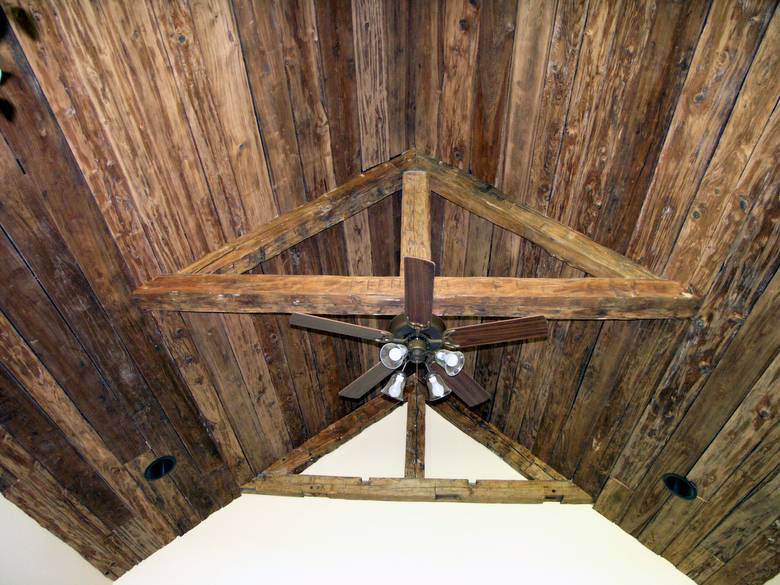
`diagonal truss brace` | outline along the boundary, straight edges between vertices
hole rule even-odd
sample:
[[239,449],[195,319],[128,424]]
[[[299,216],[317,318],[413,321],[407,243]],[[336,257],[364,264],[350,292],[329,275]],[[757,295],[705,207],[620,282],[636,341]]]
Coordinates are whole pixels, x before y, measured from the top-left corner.
[[478,480],[474,484],[464,479],[433,479],[424,477],[424,420],[425,401],[415,377],[411,377],[407,387],[408,406],[405,478],[373,478],[366,481],[357,477],[341,477],[299,474],[325,454],[329,453],[394,410],[400,404],[379,395],[334,423],[270,466],[256,478],[242,487],[242,493],[302,497],[308,496],[344,499],[481,503],[533,503],[554,502],[576,504],[591,504],[593,499],[589,495],[520,445],[503,434],[493,425],[482,420],[462,403],[454,399],[431,405],[442,416],[468,435],[485,445],[529,480]]
[[183,311],[257,313],[307,312],[317,314],[352,315],[384,315],[399,313],[403,286],[401,278],[387,277],[243,275],[247,270],[331,226],[367,208],[404,186],[405,206],[409,205],[411,221],[402,226],[402,247],[420,254],[430,251],[430,207],[421,203],[429,188],[451,202],[543,247],[547,252],[594,277],[583,279],[531,279],[490,277],[436,278],[435,312],[441,315],[506,317],[539,314],[551,319],[653,319],[686,318],[693,315],[701,302],[678,283],[661,278],[622,255],[599,244],[588,237],[521,204],[510,201],[501,192],[466,173],[411,150],[376,167],[316,199],[280,217],[209,254],[174,275],[160,276],[134,291],[136,299],[149,309]]

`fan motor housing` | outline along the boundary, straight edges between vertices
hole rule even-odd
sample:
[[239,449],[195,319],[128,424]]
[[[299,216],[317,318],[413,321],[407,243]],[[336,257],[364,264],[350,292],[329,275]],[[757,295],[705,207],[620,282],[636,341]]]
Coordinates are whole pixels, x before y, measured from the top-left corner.
[[390,324],[390,330],[396,340],[405,344],[409,351],[409,361],[416,364],[424,363],[428,354],[437,350],[443,346],[443,333],[446,328],[443,320],[436,316],[432,316],[430,324],[424,327],[417,325],[410,321],[406,315],[402,314],[395,317]]

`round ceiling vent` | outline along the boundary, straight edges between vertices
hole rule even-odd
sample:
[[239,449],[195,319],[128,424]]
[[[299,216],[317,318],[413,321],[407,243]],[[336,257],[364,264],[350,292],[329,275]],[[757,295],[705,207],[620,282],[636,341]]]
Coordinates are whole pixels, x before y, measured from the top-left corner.
[[686,500],[694,500],[697,496],[697,488],[694,482],[693,482],[684,476],[674,473],[668,473],[663,475],[662,479],[667,489],[676,496]]
[[158,457],[145,468],[144,475],[145,479],[152,481],[158,480],[167,475],[176,467],[176,457],[169,455]]

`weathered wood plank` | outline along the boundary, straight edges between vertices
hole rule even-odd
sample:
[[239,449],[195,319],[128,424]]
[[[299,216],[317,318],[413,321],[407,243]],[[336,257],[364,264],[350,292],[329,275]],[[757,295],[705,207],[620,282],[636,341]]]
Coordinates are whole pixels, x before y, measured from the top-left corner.
[[[665,470],[672,469],[687,473],[749,391],[753,382],[759,378],[780,347],[780,315],[777,311],[780,295],[780,274],[776,274],[739,329],[725,316],[734,314],[726,307],[708,309],[713,317],[709,340],[695,342],[690,336],[681,344],[679,356],[685,360],[683,364],[674,363],[662,382],[661,390],[668,388],[676,378],[694,366],[697,376],[685,376],[689,385],[673,384],[681,390],[681,395],[663,393],[658,399],[667,415],[662,422],[645,415],[612,471],[622,481],[637,488],[634,497],[622,514],[621,524],[626,530],[640,531],[664,500],[663,486],[654,480]],[[717,365],[710,375],[701,375],[702,351],[714,358]],[[761,266],[736,254],[739,259],[733,267],[738,272],[750,264],[752,270],[760,270]],[[721,275],[730,284],[741,281],[739,277],[731,274],[728,265]],[[769,243],[775,250],[774,271],[780,261],[780,250],[775,243]],[[673,421],[679,423],[673,431],[667,425]],[[780,228],[775,224],[776,237],[780,237]],[[730,341],[726,350],[716,340],[724,344]],[[748,289],[742,294],[752,294]]]
[[153,482],[142,480],[146,468],[157,456],[149,450],[124,465],[130,474],[139,479],[138,486],[148,499],[156,504],[160,512],[177,532],[177,534],[182,535],[194,527],[201,521],[201,517],[197,514],[185,497],[181,493],[172,477],[167,476]]
[[769,25],[751,65],[731,114],[688,213],[679,236],[663,272],[666,277],[684,279],[701,295],[709,289],[727,252],[724,246],[707,245],[708,242],[731,242],[745,219],[748,208],[755,200],[758,190],[763,189],[763,180],[759,179],[775,161],[766,146],[780,129],[780,112],[777,107],[777,97],[780,93],[780,15],[776,12]]
[[243,493],[300,497],[307,496],[363,500],[494,503],[540,503],[554,501],[569,504],[589,504],[592,500],[569,481],[479,480],[473,484],[466,480],[396,478],[363,480],[359,478],[305,475],[285,475],[258,478],[243,487]]
[[[757,1],[740,5],[729,2],[718,1],[713,3],[693,57],[661,154],[629,247],[628,255],[654,270],[660,270],[668,259],[696,192],[705,173],[726,124],[738,93],[774,8],[771,2]],[[686,165],[680,165],[679,160],[686,160]],[[729,55],[725,62],[720,58],[725,55]],[[660,239],[658,234],[669,234]]]
[[[512,316],[542,315],[549,319],[654,319],[683,318],[692,316],[699,300],[672,281],[597,278],[579,279],[526,279],[479,277],[436,277],[435,283],[434,313],[439,315]],[[181,276],[161,276],[136,290],[135,296],[145,307],[158,310],[209,312],[278,313],[303,312],[315,314],[374,315],[396,315],[403,310],[403,281],[395,277],[287,276],[261,275],[203,275]]]
[[150,538],[160,547],[175,537],[175,533],[167,522],[160,518],[154,505],[141,492],[133,479],[85,419],[60,387],[3,315],[0,316],[0,359],[19,382],[23,385],[45,413],[63,432],[84,457],[88,457],[97,471],[122,500],[127,505],[142,519],[150,532]]
[[511,202],[499,191],[467,174],[418,154],[415,165],[428,173],[431,189],[453,203],[487,219],[499,226],[530,240],[562,260],[594,276],[633,278],[659,278],[651,272],[625,257],[591,240],[582,234],[524,205]]
[[780,472],[777,472],[747,499],[741,503],[698,545],[723,561],[733,558],[754,537],[755,533],[771,527],[777,520],[777,512],[780,508]]
[[[21,190],[22,199],[12,216],[23,222],[6,226],[49,296],[68,323],[70,329],[89,356],[79,361],[84,368],[93,363],[103,379],[104,391],[93,395],[114,393],[133,416],[134,424],[115,424],[121,410],[108,409],[116,415],[113,425],[130,437],[134,427],[142,434],[142,440],[158,452],[174,454],[180,462],[176,479],[183,494],[200,514],[206,515],[215,509],[215,501],[224,501],[225,495],[216,484],[207,488],[202,475],[223,465],[211,439],[199,420],[185,388],[167,356],[154,322],[129,302],[133,283],[126,264],[106,227],[105,220],[87,187],[19,49],[12,44],[15,74],[4,86],[4,94],[25,105],[11,125],[3,118],[0,123],[5,142],[14,152],[13,168],[27,174],[24,180],[35,186]],[[3,43],[0,48],[5,58],[9,43]],[[9,204],[4,210],[9,213],[13,210]],[[85,369],[84,382],[90,377]]]
[[[391,91],[389,66],[391,62],[397,64],[389,48],[397,41],[388,37],[391,32],[388,19],[388,11],[395,11],[393,4],[384,0],[353,0],[352,5],[356,79],[362,165],[364,170],[385,162],[392,154],[391,136],[397,138],[399,134],[399,120],[390,120],[389,100]],[[349,243],[350,249],[355,250],[364,242],[370,242],[370,250],[356,256],[350,273],[358,275],[395,275],[397,270],[391,242],[394,231],[392,207],[392,202],[386,199],[355,219],[354,225],[348,226],[347,231],[353,241]],[[376,360],[370,349],[364,344],[359,348],[364,369],[371,367]],[[373,327],[381,327],[377,319],[368,319],[361,323]]]
[[[242,46],[260,130],[265,140],[267,161],[273,181],[276,204],[280,213],[287,213],[336,187],[333,171],[329,124],[324,112],[317,44],[316,16],[313,2],[304,0],[296,2],[243,3],[234,4]],[[287,384],[291,384],[301,405],[307,433],[312,433],[326,426],[330,410],[341,405],[334,401],[340,385],[337,370],[316,371],[310,365],[333,360],[335,350],[333,340],[309,336],[306,332],[292,331],[280,321],[277,340],[265,339],[280,344],[279,351],[286,351],[290,375]],[[261,270],[281,273],[321,273],[325,267],[343,271],[342,241],[337,231],[300,241],[298,249],[272,258]]]
[[212,376],[225,412],[252,470],[256,473],[274,460],[274,453],[265,437],[265,432],[260,423],[247,383],[244,379],[225,326],[222,314],[208,314],[194,315],[182,315],[198,351]]
[[413,95],[414,99],[413,126],[413,143],[418,150],[434,156],[438,154],[439,104],[441,92],[443,71],[443,61],[441,52],[443,28],[442,23],[443,5],[440,0],[426,2],[413,2],[411,8],[410,36],[412,52],[411,57],[411,65],[414,87]]
[[3,492],[3,496],[23,510],[37,522],[74,549],[108,577],[119,577],[142,558],[135,555],[126,543],[118,540],[105,525],[78,501],[9,434],[0,426],[0,469],[15,479]]
[[[454,0],[441,3],[442,18],[441,23],[442,33],[441,56],[443,69],[440,98],[437,112],[438,126],[436,151],[439,157],[448,163],[466,171],[470,168],[473,128],[472,123],[475,99],[474,84],[477,77],[477,54],[480,36],[480,14],[483,5],[465,0]],[[470,229],[470,212],[442,200],[441,219],[441,250],[437,269],[440,274],[454,277],[467,275],[468,241]],[[471,320],[453,319],[451,325],[455,326],[474,322]],[[466,367],[471,369],[473,357],[469,356]]]
[[454,399],[430,404],[432,408],[457,428],[492,451],[514,469],[531,480],[566,480],[563,476],[535,456],[523,446],[505,435],[496,427],[483,419],[473,411]]
[[[431,260],[431,229],[430,206],[430,192],[427,176],[424,172],[412,171],[406,171],[403,175],[401,241],[401,257],[413,257],[427,260]],[[403,276],[403,262],[401,262],[401,276]]]
[[225,464],[232,472],[238,484],[242,483],[252,475],[246,456],[226,413],[207,365],[198,351],[187,325],[179,314],[172,312],[155,312],[154,317],[164,336],[170,356],[181,372],[205,425],[214,441]]
[[[229,4],[212,0],[187,4],[151,1],[163,42],[163,49],[171,64],[170,68],[200,158],[222,232],[229,238],[244,234],[252,227],[266,223],[276,215],[273,194],[256,121],[250,108],[245,106],[252,102],[233,15]],[[216,78],[225,80],[214,84]]]
[[691,510],[680,516],[681,523],[677,524],[666,523],[668,527],[675,532],[673,539],[663,551],[663,555],[673,563],[680,564],[695,551],[699,543],[740,503],[761,486],[765,478],[776,470],[778,458],[780,454],[780,425],[775,425],[756,448],[747,456],[717,491],[708,495],[708,501],[698,500],[691,503]]
[[388,145],[389,156],[394,156],[402,152],[414,144],[413,139],[409,132],[410,120],[414,113],[412,90],[410,82],[410,35],[411,31],[410,18],[413,0],[384,0],[385,4],[384,13],[385,39],[387,91]]
[[[325,2],[315,2],[318,36],[320,51],[324,106],[329,123],[335,181],[338,186],[361,173],[361,148],[351,0],[329,0]],[[368,213],[364,211],[344,220],[337,228],[343,233],[347,274],[352,275],[370,275],[372,239],[368,227]],[[342,341],[342,348],[346,355],[356,359],[347,359],[341,371],[345,380],[355,379],[368,367],[370,358],[364,345],[351,339]]]
[[[149,102],[138,108],[137,95],[123,83],[132,77],[118,61],[110,61],[124,50],[101,38],[116,13],[96,15],[90,7],[62,6],[61,19],[51,20],[49,11],[39,24],[42,37],[40,46],[22,34],[21,41],[77,158],[82,163],[86,178],[82,177],[33,77],[25,65],[20,66],[14,81],[26,81],[19,95],[26,95],[24,114],[2,131],[19,159],[45,194],[45,205],[112,320],[110,327],[123,337],[121,341],[147,382],[139,382],[131,365],[100,367],[116,378],[131,377],[121,388],[148,443],[161,452],[175,454],[180,462],[177,476],[182,492],[201,514],[208,514],[226,496],[215,483],[212,494],[205,494],[202,473],[222,467],[218,452],[198,418],[184,385],[166,355],[155,324],[129,303],[134,277],[139,280],[176,267],[175,258],[182,262],[201,243],[201,225],[194,226],[186,252],[169,239],[183,225],[176,216],[166,228],[169,247],[163,250],[148,228],[156,224],[146,212],[157,219],[170,218],[170,208],[159,204],[159,195],[172,193],[186,200],[172,207],[207,218],[212,210],[203,204],[204,183],[182,178],[199,175],[194,167],[161,179],[161,168],[167,172],[177,164],[196,163],[198,156],[191,151],[187,123],[179,121],[169,133],[170,116],[178,117],[176,92],[162,75],[159,87],[140,90]],[[124,22],[157,40],[157,32],[145,6]],[[148,36],[139,45],[149,50],[143,68],[167,63]],[[116,346],[86,337],[88,348],[98,360]],[[42,59],[68,72],[68,79],[49,75],[48,65],[41,65],[42,45],[55,48]],[[80,305],[78,311],[98,318],[103,314]],[[146,141],[146,129],[159,131],[153,144]],[[95,21],[105,21],[100,34],[93,34]],[[123,126],[132,111],[143,117]],[[128,35],[114,31],[109,37],[128,39]],[[95,41],[103,45],[99,56],[93,50]],[[98,69],[105,73],[100,79],[92,74]],[[175,108],[167,111],[158,98]],[[139,57],[129,49],[125,57]],[[127,254],[123,259],[117,245]],[[156,150],[168,138],[170,143]]]
[[[471,173],[481,180],[495,183],[504,143],[513,41],[515,30],[516,0],[502,0],[497,2],[489,2],[480,4],[480,16],[479,35],[474,80],[474,92],[470,135],[471,139],[469,160]],[[464,270],[464,276],[488,276],[491,256],[491,245],[494,227],[491,222],[472,214],[469,219]],[[467,352],[464,368],[469,375],[474,375],[479,352]],[[479,323],[481,319],[467,319],[459,322],[462,325]]]
[[[511,93],[506,132],[507,139],[496,184],[512,200],[527,205],[543,214],[547,212],[553,188],[584,31],[589,3],[573,1],[557,2],[518,2],[514,53],[534,56],[513,60]],[[493,422],[515,437],[533,394],[533,388],[527,381],[535,372],[529,351],[540,351],[541,347],[527,348],[522,345],[480,351],[488,356],[494,353],[493,364],[480,365],[477,371],[485,388],[494,395],[488,415]],[[505,229],[495,229],[492,244],[490,274],[494,276],[534,276],[539,263],[546,255],[543,249]]]
[[[314,2],[310,0],[293,2],[278,2],[284,48],[284,62],[298,147],[301,159],[301,175],[305,188],[304,198],[309,201],[337,188],[333,162],[333,150],[330,137],[330,123],[323,105],[324,86]],[[320,233],[315,240],[307,240],[300,245],[301,256],[292,263],[295,272],[317,274],[348,274],[348,255],[341,226],[335,226]],[[313,372],[316,384],[309,392],[322,401],[325,418],[316,430],[347,412],[347,406],[338,396],[338,392],[345,382],[341,368],[325,368],[314,365]],[[318,335],[308,335],[313,359],[309,364],[333,364],[345,351],[342,340]],[[294,257],[293,252],[286,257]]]
[[775,575],[780,567],[780,518],[776,518],[770,526],[760,531],[733,557],[727,560],[724,565],[711,577],[706,581],[704,585],[730,585],[737,583],[751,585],[761,585],[765,583]]
[[[468,171],[470,164],[472,123],[474,100],[473,86],[476,75],[476,62],[479,39],[480,5],[463,0],[453,0],[442,3],[443,74],[438,113],[439,126],[438,133],[438,156],[449,164]],[[464,276],[468,233],[469,213],[461,207],[445,204],[444,209],[441,273],[450,276]]]
[[17,382],[0,367],[0,424],[16,443],[28,453],[55,478],[58,483],[97,518],[110,529],[119,527],[131,517],[131,511],[113,491],[101,476],[84,460],[58,428],[51,423]]
[[[96,302],[92,299],[74,262],[64,254],[60,255],[36,249],[31,255],[34,262],[38,254],[49,259],[52,270],[43,276],[44,282],[59,281],[65,286],[44,289],[4,233],[0,233],[0,278],[4,282],[0,295],[2,310],[19,332],[31,345],[37,356],[45,363],[54,377],[106,443],[123,463],[145,451],[145,441],[126,410],[127,404],[119,394],[112,371],[106,371],[111,378],[106,379],[94,365],[90,354],[86,352],[62,314],[66,313],[82,337],[87,334],[87,342],[103,343],[105,347],[112,342],[109,322],[98,320],[101,316]],[[13,206],[13,178],[3,174],[6,198],[5,211]],[[79,305],[79,313],[86,304],[91,310],[76,314],[72,306],[58,307],[52,302],[52,298]],[[102,361],[103,365],[123,364],[113,352],[106,352],[111,361]],[[0,221],[6,229],[12,228],[5,213],[0,213]],[[38,229],[38,236],[45,236],[46,230]],[[27,243],[21,233],[19,243]],[[98,317],[93,323],[86,322],[91,318]],[[56,274],[68,276],[57,279]],[[144,383],[136,377],[136,383]]]
[[388,415],[401,404],[396,401],[387,399],[383,396],[377,396],[360,406],[344,417],[333,423],[305,442],[263,470],[262,476],[274,476],[300,473],[323,456],[331,452],[347,441],[359,434],[363,430]]
[[365,209],[401,188],[401,169],[405,168],[413,153],[409,152],[392,161],[378,166],[286,214],[281,215],[266,225],[252,231],[184,268],[179,273],[184,274],[226,272],[246,272],[261,262],[270,259],[288,248]]
[[409,478],[424,478],[425,472],[425,426],[426,395],[424,386],[420,383],[416,375],[409,378],[406,385],[407,407],[405,458],[405,468],[404,477]]
[[679,570],[698,583],[702,583],[718,570],[725,564],[722,561],[704,549],[698,549],[694,553],[677,566]]
[[[642,214],[647,217],[666,218],[670,194],[675,198],[670,215],[684,215],[690,207],[699,184],[698,168],[703,173],[721,130],[727,121],[754,124],[754,120],[740,116],[730,118],[730,107],[749,64],[747,56],[754,54],[763,27],[769,15],[766,2],[739,7],[727,2],[716,2],[711,9],[689,69],[697,73],[687,77],[679,102],[686,104],[687,115],[677,108],[665,141],[664,152],[660,156]],[[663,375],[685,330],[682,324],[671,323],[637,324],[625,325],[605,324],[594,352],[594,358],[583,379],[590,381],[583,396],[591,395],[609,405],[595,424],[585,408],[579,416],[587,418],[586,425],[593,429],[592,439],[584,442],[599,447],[584,453],[575,476],[578,482],[594,493],[598,491],[641,415]],[[658,258],[657,270],[662,267],[678,233],[645,226],[634,237],[644,242],[629,245],[629,255],[636,257],[640,247],[646,248],[639,256]],[[715,248],[720,259],[725,259],[734,241],[733,236],[703,241],[698,249]],[[726,47],[731,58],[723,64],[717,64],[718,47]],[[642,351],[622,352],[628,343],[638,343]],[[687,285],[688,270],[675,275]],[[680,165],[679,160],[689,155],[691,164]],[[641,379],[637,379],[636,372],[645,372]],[[651,238],[645,233],[645,229],[654,232]],[[679,220],[670,218],[670,222],[676,225]],[[757,99],[746,94],[745,100]],[[723,156],[728,157],[730,149],[726,149]],[[710,116],[717,109],[718,116]]]
[[389,121],[387,99],[387,67],[385,15],[385,0],[352,0],[353,24],[361,141],[362,165],[364,170],[376,166],[390,157],[389,143]]
[[[709,503],[749,454],[756,450],[776,425],[780,403],[780,393],[775,392],[780,380],[780,353],[756,382],[753,387],[686,476],[696,484],[699,498]],[[700,509],[696,506],[689,506],[685,501],[671,497],[652,520],[644,527],[639,537],[642,542],[654,551],[661,552],[672,542],[680,528],[687,525]]]
[[[607,52],[588,63],[597,67],[588,74],[595,75],[593,86],[578,69],[578,80],[585,80],[573,98],[567,121],[572,132],[564,139],[549,215],[615,251],[624,252],[628,246],[635,220],[641,209],[654,166],[663,145],[663,138],[687,73],[680,67],[656,67],[658,63],[687,63],[707,14],[707,2],[698,2],[653,5],[629,2],[608,11],[607,20],[616,19],[614,34],[596,53]],[[601,324],[562,323],[553,325],[553,348],[534,357],[531,370],[536,372],[535,380],[526,384],[535,398],[521,427],[521,437],[539,456],[571,471],[573,465],[555,453],[563,425],[579,393],[580,373],[589,361],[601,330]],[[570,269],[560,266],[549,266],[536,274],[543,277],[575,276]]]

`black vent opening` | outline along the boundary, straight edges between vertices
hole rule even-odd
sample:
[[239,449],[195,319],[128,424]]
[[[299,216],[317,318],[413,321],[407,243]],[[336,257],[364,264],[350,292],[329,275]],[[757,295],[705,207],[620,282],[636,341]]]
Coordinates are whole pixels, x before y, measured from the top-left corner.
[[697,489],[695,483],[683,476],[675,473],[668,473],[663,475],[663,481],[665,486],[672,494],[685,500],[694,500],[697,496]]
[[151,462],[144,471],[144,477],[149,481],[156,481],[169,474],[176,467],[176,459],[174,456],[166,455],[158,458]]

